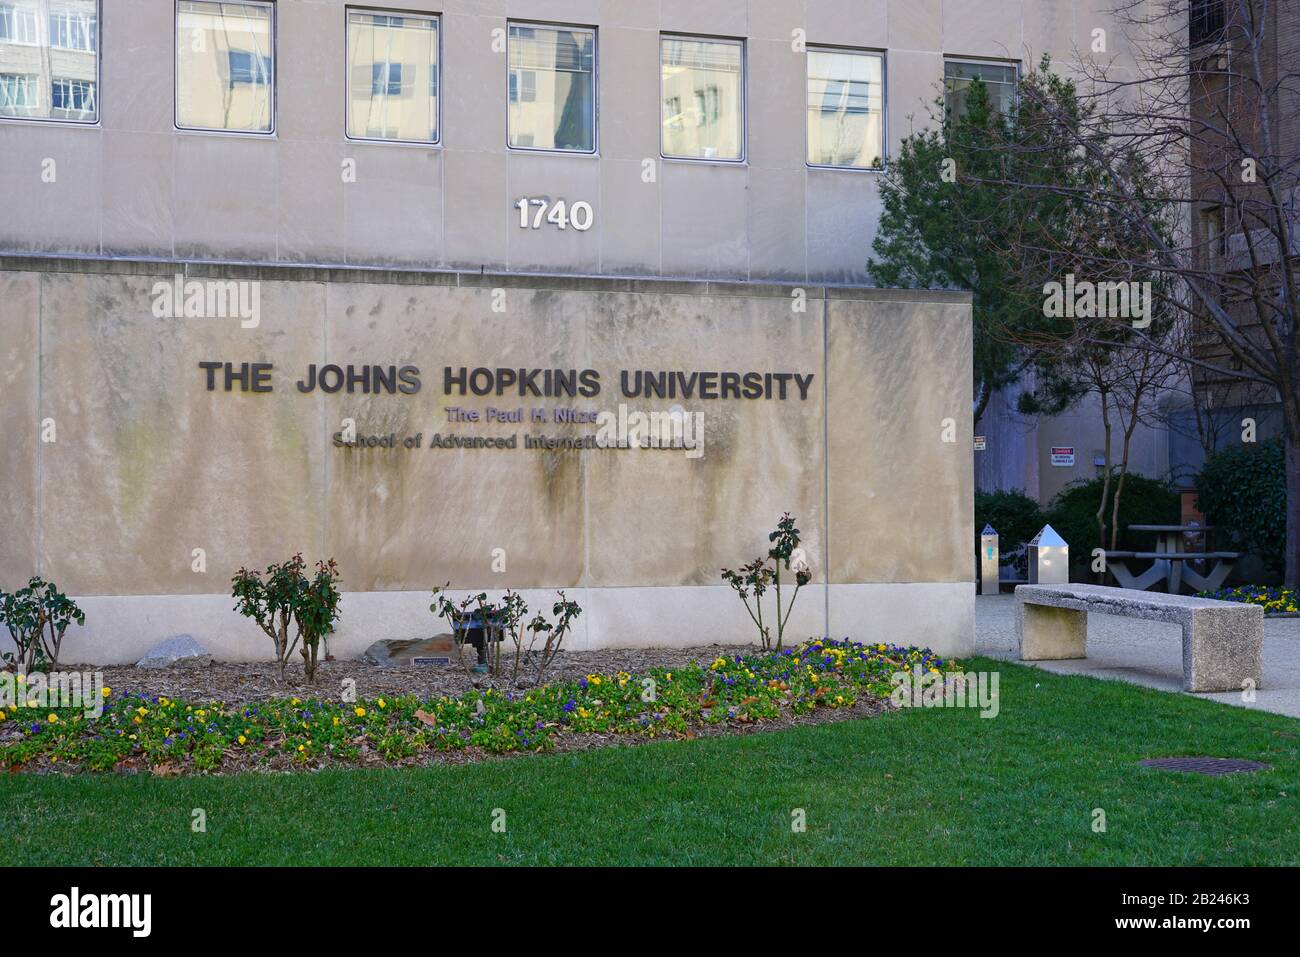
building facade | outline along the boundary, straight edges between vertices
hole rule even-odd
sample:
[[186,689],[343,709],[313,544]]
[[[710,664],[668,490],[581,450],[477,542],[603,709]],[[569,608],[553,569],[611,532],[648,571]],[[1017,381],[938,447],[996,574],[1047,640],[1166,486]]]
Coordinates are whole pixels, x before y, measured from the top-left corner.
[[[333,652],[354,655],[376,638],[429,634],[428,588],[519,590],[538,608],[564,588],[586,608],[574,647],[753,640],[752,624],[718,573],[756,557],[781,512],[800,519],[811,577],[791,627],[968,653],[973,647],[969,300],[961,293],[864,289],[880,174],[897,142],[975,74],[1005,87],[1020,64],[1048,51],[1065,63],[1093,37],[1095,15],[1061,2],[646,2],[606,0],[351,4],[326,0],[226,3],[192,0],[0,0],[0,172],[11,186],[0,222],[0,288],[7,360],[0,376],[6,414],[20,424],[0,463],[0,588],[39,572],[79,598],[89,621],[68,638],[72,658],[127,662],[168,633],[190,632],[224,658],[257,656],[265,638],[230,611],[230,574],[302,553],[340,560],[347,594]],[[703,454],[591,445],[590,415],[644,412],[701,417]]]

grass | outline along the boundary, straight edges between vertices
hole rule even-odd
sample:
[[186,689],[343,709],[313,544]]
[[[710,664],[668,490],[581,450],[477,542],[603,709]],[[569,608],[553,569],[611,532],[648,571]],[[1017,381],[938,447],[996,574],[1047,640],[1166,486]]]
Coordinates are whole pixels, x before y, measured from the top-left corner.
[[[88,865],[735,864],[1227,865],[1300,863],[1300,721],[1111,681],[1056,675],[1007,663],[974,659],[969,669],[1001,671],[1001,714],[990,721],[969,710],[911,710],[875,718],[765,733],[405,770],[328,770],[315,774],[191,777],[6,775],[0,778],[0,831],[5,843],[4,863]],[[1249,758],[1273,765],[1267,772],[1216,778],[1138,768],[1141,758],[1195,754]],[[792,810],[806,811],[807,832],[791,833]],[[191,830],[195,808],[206,812],[206,834]],[[505,810],[505,832],[492,831],[493,809]],[[1096,808],[1106,812],[1106,832],[1092,830]]]

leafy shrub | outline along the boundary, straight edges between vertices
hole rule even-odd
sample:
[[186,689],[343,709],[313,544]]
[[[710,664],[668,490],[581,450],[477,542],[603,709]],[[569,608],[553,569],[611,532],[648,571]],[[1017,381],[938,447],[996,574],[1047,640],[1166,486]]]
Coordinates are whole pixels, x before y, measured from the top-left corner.
[[1000,537],[1000,548],[1004,551],[1023,545],[1033,538],[1046,522],[1043,511],[1036,500],[1017,489],[1009,491],[975,492],[975,530],[978,535],[986,525],[991,525]]
[[59,591],[55,584],[34,575],[27,586],[13,593],[0,592],[0,620],[6,627],[15,646],[15,653],[4,652],[3,659],[22,673],[57,667],[62,640],[67,629],[73,622],[84,626],[85,616],[75,602]]
[[[237,601],[235,610],[254,621],[272,640],[282,680],[290,657],[299,643],[308,681],[315,681],[319,641],[332,630],[338,617],[338,606],[341,596],[338,587],[339,577],[334,559],[318,563],[315,574],[309,579],[306,575],[306,564],[301,554],[296,554],[284,563],[269,565],[264,575],[241,567],[232,580],[232,595]],[[297,632],[290,642],[289,627],[292,622]]]
[[1226,547],[1240,548],[1258,556],[1273,573],[1282,574],[1285,564],[1286,526],[1286,482],[1284,448],[1281,438],[1243,445],[1218,452],[1209,457],[1198,478],[1198,507],[1205,515],[1208,523],[1217,527],[1219,542]]
[[[766,556],[757,558],[737,571],[724,568],[721,572],[722,577],[737,593],[758,630],[761,648],[781,650],[785,628],[799,589],[810,581],[811,577],[803,551],[799,548],[800,533],[791,514],[784,513],[775,530],[769,534],[769,541],[773,543]],[[764,623],[762,598],[769,588],[774,589],[776,601],[776,639],[773,647],[770,622]],[[794,572],[795,587],[784,609],[781,594],[781,569]],[[751,593],[754,600],[752,608],[750,602]]]
[[[526,620],[528,605],[518,593],[508,589],[501,604],[489,602],[486,592],[468,596],[459,603],[453,603],[444,593],[449,584],[433,589],[434,600],[429,610],[447,621],[459,645],[466,641],[468,620],[475,619],[484,624],[485,640],[489,639],[491,630],[499,631],[502,639],[492,642],[486,656],[488,672],[497,678],[503,676],[500,648],[505,638],[510,638],[514,648],[511,680],[518,682],[526,659],[533,659],[536,663],[533,681],[540,684],[547,669],[559,653],[573,622],[582,612],[578,603],[567,599],[564,590],[556,591],[560,599],[552,607],[557,622],[553,625],[540,612],[530,620]],[[535,647],[540,639],[543,646],[539,649]],[[463,655],[458,655],[463,664]]]
[[[1169,483],[1130,472],[1126,475],[1118,517],[1119,535],[1117,541],[1120,549],[1149,551],[1155,548],[1154,533],[1131,533],[1127,526],[1134,524],[1179,524],[1181,512],[1179,496]],[[1099,477],[1085,482],[1074,482],[1062,489],[1049,505],[1045,518],[1069,544],[1071,563],[1079,571],[1088,567],[1093,549],[1100,546],[1096,514],[1101,501],[1103,480]],[[1107,532],[1105,547],[1109,547],[1110,535],[1111,500],[1107,501],[1105,516]],[[1111,478],[1110,493],[1113,499],[1117,478]]]
[[318,562],[316,572],[310,580],[303,578],[294,614],[302,644],[300,651],[308,680],[314,683],[318,662],[319,642],[333,630],[339,616],[338,606],[342,596],[338,588],[339,576],[335,561],[330,559],[324,562]]

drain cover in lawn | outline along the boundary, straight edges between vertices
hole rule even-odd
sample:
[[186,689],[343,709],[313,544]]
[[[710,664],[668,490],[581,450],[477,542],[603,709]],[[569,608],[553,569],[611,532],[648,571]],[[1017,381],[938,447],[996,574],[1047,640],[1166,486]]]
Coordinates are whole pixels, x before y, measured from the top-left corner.
[[1208,775],[1218,775],[1234,773],[1247,773],[1267,769],[1270,765],[1246,760],[1208,757],[1177,757],[1173,758],[1149,759],[1140,762],[1142,766],[1172,771],[1192,772]]

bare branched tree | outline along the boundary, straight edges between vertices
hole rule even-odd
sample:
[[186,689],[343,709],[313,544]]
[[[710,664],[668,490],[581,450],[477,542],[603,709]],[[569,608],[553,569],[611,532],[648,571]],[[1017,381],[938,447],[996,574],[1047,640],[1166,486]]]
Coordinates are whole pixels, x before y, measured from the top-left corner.
[[1287,460],[1287,585],[1300,587],[1300,344],[1297,340],[1297,264],[1300,252],[1300,81],[1295,23],[1300,14],[1299,0],[1112,0],[1123,37],[1110,38],[1114,56],[1085,59],[1078,100],[1085,107],[1066,115],[1040,85],[1022,84],[1020,110],[1039,116],[1040,129],[1020,142],[989,143],[1000,153],[1059,151],[1074,153],[1091,173],[1082,179],[1000,183],[1010,195],[1047,193],[1062,198],[1078,216],[1117,237],[1117,242],[1088,241],[1069,250],[1032,246],[1032,232],[1023,251],[1039,276],[1046,260],[1092,279],[1152,277],[1159,310],[1194,330],[1180,339],[1132,322],[1129,316],[1110,316],[1114,330],[1090,322],[1077,333],[1104,347],[1173,357],[1198,375],[1236,384],[1281,405]]

